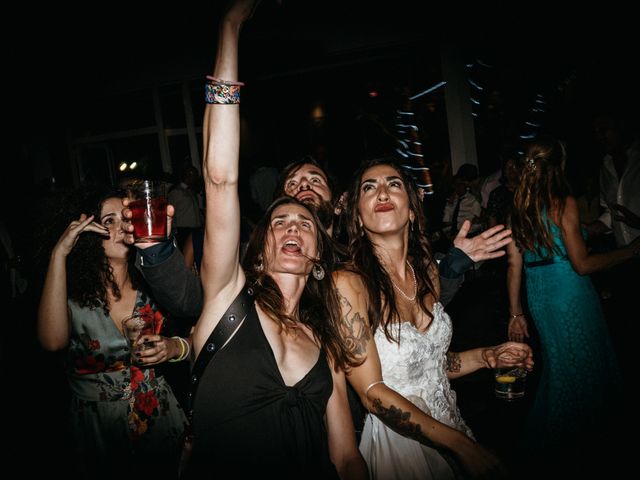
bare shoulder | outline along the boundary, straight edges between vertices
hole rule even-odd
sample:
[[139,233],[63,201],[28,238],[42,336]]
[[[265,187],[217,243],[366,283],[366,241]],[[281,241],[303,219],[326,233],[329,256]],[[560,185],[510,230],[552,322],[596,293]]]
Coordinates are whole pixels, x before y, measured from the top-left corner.
[[350,270],[339,270],[334,278],[336,292],[340,302],[343,313],[352,314],[356,312],[360,312],[360,316],[365,317],[368,308],[369,298],[367,287],[361,275],[357,272]]
[[564,203],[565,211],[569,210],[576,211],[578,210],[578,206],[575,197],[571,196],[567,196]]
[[348,269],[342,269],[334,272],[334,282],[338,290],[349,291],[360,291],[365,288],[363,280],[360,274],[352,270]]
[[573,196],[567,196],[564,202],[564,208],[562,214],[561,223],[564,225],[572,225],[579,221],[579,212],[576,200]]

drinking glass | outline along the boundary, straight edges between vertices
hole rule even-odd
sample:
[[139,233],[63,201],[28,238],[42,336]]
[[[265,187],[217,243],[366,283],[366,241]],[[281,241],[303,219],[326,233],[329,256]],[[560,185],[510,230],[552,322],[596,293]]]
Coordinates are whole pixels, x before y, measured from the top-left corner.
[[139,243],[163,241],[167,238],[167,204],[166,187],[165,183],[151,180],[140,180],[129,185],[129,195],[132,200],[129,204],[129,208],[132,213],[131,222],[133,226],[135,242]]

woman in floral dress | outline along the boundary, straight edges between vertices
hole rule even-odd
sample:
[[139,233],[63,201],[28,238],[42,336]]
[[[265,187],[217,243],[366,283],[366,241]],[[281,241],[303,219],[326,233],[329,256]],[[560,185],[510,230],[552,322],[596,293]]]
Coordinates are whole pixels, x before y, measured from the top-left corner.
[[[71,393],[71,429],[75,442],[75,457],[80,463],[78,473],[107,478],[134,473],[157,471],[165,476],[170,467],[177,471],[178,440],[185,427],[186,418],[169,385],[152,366],[171,359],[187,359],[190,344],[178,337],[168,338],[160,335],[165,317],[149,296],[143,291],[132,261],[130,247],[123,242],[122,219],[121,213],[123,192],[107,192],[91,196],[85,207],[94,212],[71,222],[53,248],[38,313],[37,331],[40,342],[47,351],[67,350],[67,372]],[[122,331],[122,319],[135,313],[155,320],[155,335],[147,335],[141,339],[154,343],[154,347],[138,352],[132,364],[132,353]]]

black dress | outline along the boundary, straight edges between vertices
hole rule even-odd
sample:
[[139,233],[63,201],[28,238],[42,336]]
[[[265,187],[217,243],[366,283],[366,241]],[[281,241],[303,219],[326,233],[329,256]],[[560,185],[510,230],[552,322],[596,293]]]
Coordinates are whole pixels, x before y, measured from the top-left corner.
[[245,321],[233,338],[211,361],[202,375],[194,398],[193,427],[195,438],[190,470],[200,478],[208,478],[218,469],[241,476],[273,474],[277,478],[289,477],[308,478],[337,478],[336,470],[329,458],[327,434],[324,421],[326,407],[333,390],[332,376],[324,351],[320,352],[319,359],[307,374],[293,387],[286,386],[278,368],[273,352],[263,331],[253,303]]

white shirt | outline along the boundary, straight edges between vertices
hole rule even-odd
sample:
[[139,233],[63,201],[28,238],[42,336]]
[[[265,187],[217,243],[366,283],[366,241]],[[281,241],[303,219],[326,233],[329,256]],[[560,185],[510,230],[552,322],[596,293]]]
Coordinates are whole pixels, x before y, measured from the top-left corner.
[[501,184],[502,175],[502,171],[503,170],[499,169],[486,177],[483,182],[480,190],[482,203],[482,208],[487,208],[489,199],[490,193]]
[[640,147],[636,142],[627,151],[627,161],[621,178],[618,177],[611,155],[605,155],[600,172],[600,204],[604,211],[598,219],[613,230],[617,246],[621,247],[626,245],[640,235],[640,229],[635,229],[620,221],[613,219],[617,212],[610,207],[616,203],[624,206],[637,215],[640,215]]
[[[465,220],[471,221],[475,218],[481,216],[482,212],[482,206],[474,194],[468,191],[460,197],[460,206],[457,219],[457,224],[450,227],[447,227],[443,230],[448,231],[453,228],[457,232]],[[444,208],[443,215],[443,223],[449,223],[453,221],[453,217],[459,197],[455,196],[452,199],[448,200]],[[477,232],[482,228],[482,224],[472,224],[469,234]]]

